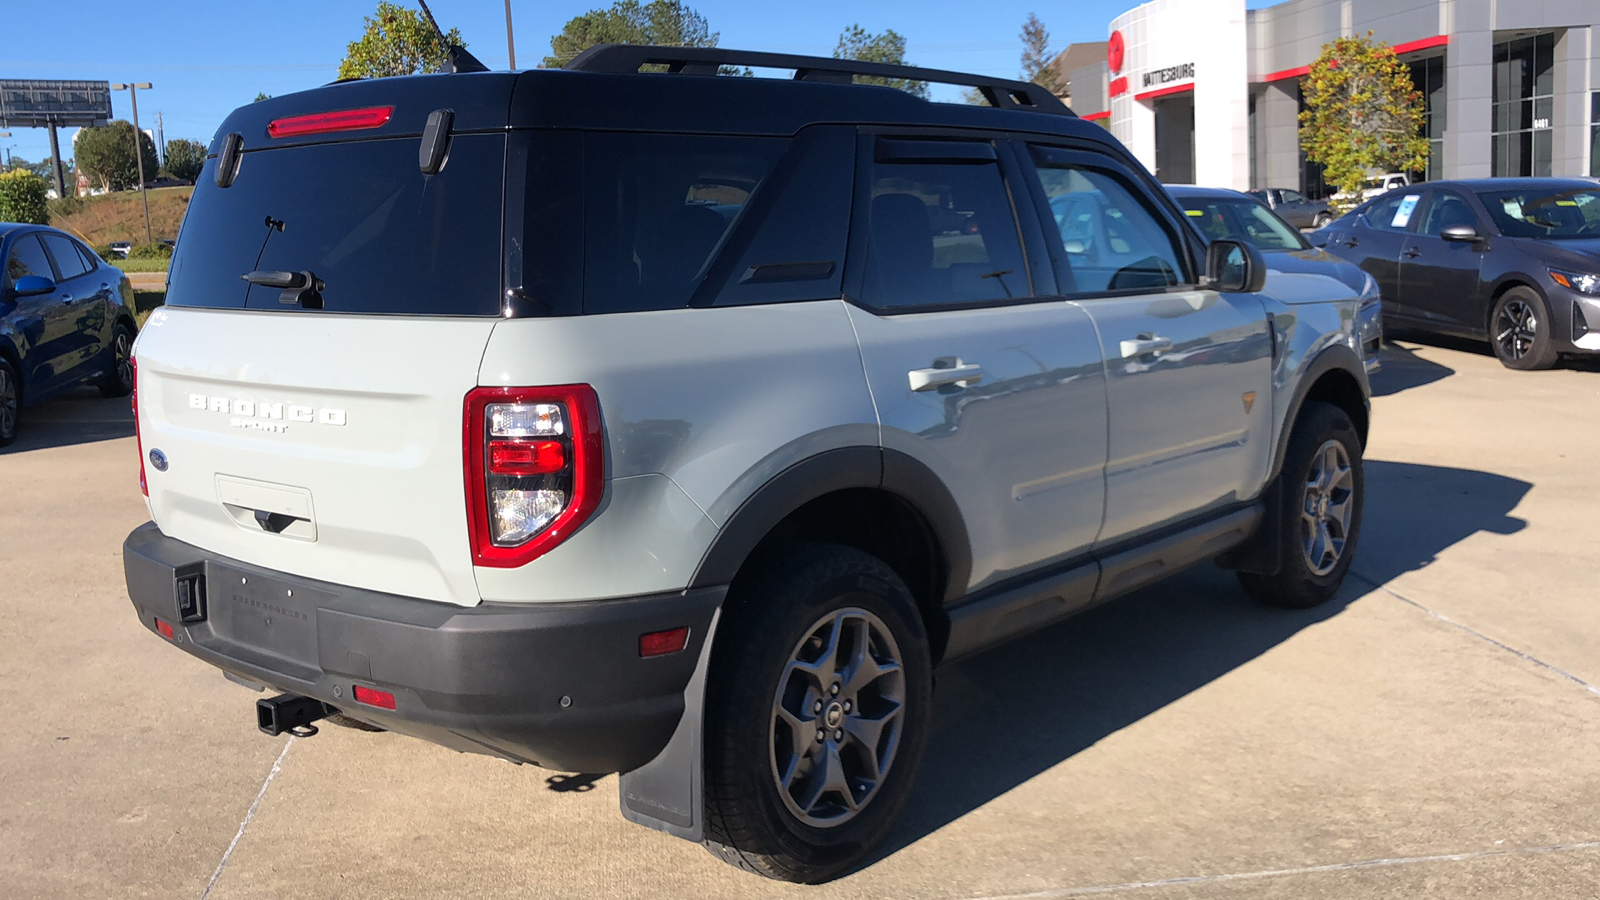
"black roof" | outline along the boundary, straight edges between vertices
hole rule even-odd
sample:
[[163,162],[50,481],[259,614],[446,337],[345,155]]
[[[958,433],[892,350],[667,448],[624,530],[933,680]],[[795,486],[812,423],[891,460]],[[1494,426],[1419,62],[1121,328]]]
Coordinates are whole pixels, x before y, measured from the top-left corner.
[[1411,185],[1410,188],[1431,187],[1453,187],[1471,191],[1494,190],[1509,190],[1523,188],[1538,190],[1556,190],[1582,187],[1592,189],[1598,186],[1595,180],[1590,178],[1568,177],[1564,178],[1495,177],[1489,178],[1432,181]]
[[1164,186],[1169,193],[1176,198],[1212,199],[1221,200],[1244,200],[1254,203],[1256,201],[1243,192],[1230,189],[1226,189],[1183,184],[1168,184]]
[[[349,81],[267,99],[238,108],[221,124],[209,152],[218,153],[221,139],[231,132],[242,134],[245,150],[328,141],[328,134],[271,139],[266,126],[279,117],[392,105],[389,123],[360,133],[361,138],[420,134],[428,115],[438,108],[452,109],[455,132],[539,127],[787,136],[818,123],[905,125],[1006,130],[1072,136],[1116,147],[1116,141],[1101,126],[1081,120],[1037,86],[979,76],[902,67],[877,67],[897,77],[924,75],[926,80],[972,84],[1000,98],[1003,108],[928,101],[892,87],[849,83],[848,69],[872,66],[848,61],[737,52],[628,47],[600,54],[593,68],[443,74]],[[736,61],[754,59],[811,65],[810,76],[793,79],[704,75],[688,63],[675,72],[617,72],[630,60],[698,54]]]

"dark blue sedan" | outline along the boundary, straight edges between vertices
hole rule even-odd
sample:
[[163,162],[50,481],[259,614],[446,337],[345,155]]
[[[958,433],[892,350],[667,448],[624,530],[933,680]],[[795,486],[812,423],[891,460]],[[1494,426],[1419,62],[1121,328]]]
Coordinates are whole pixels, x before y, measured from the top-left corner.
[[126,396],[134,387],[130,354],[136,330],[131,287],[123,272],[102,260],[82,242],[61,231],[43,226],[0,223],[0,257],[6,261],[0,284],[0,447],[16,439],[23,408],[85,382],[92,382],[108,397]]

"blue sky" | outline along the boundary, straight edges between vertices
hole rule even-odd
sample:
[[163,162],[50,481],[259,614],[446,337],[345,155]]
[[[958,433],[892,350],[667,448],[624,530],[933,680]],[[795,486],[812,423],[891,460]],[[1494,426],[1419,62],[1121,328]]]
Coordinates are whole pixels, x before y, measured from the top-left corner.
[[[155,89],[140,92],[140,125],[153,129],[157,111],[163,114],[166,139],[192,138],[207,142],[226,113],[263,92],[278,95],[332,81],[346,44],[360,35],[363,17],[375,8],[376,0],[277,0],[265,3],[220,3],[186,7],[183,15],[170,14],[177,7],[98,0],[79,0],[68,15],[51,3],[6,4],[7,40],[0,44],[0,78],[67,79],[152,82]],[[804,0],[798,3],[722,0],[687,0],[720,33],[722,46],[829,56],[842,29],[857,23],[871,32],[892,28],[907,36],[909,61],[920,65],[1014,77],[1018,72],[1020,25],[1030,11],[1036,12],[1050,29],[1053,50],[1075,41],[1104,40],[1109,20],[1137,3],[1132,0],[1069,0],[1050,4],[1033,0]],[[507,67],[503,0],[429,0],[443,28],[459,27],[472,52],[492,68]],[[519,66],[532,67],[548,52],[550,39],[568,19],[592,8],[609,5],[609,0],[512,0]],[[10,128],[12,138],[0,138],[0,146],[34,161],[49,154],[45,130]],[[127,92],[113,93],[114,115],[129,118]],[[1249,0],[1251,8],[1270,4],[1264,0]]]

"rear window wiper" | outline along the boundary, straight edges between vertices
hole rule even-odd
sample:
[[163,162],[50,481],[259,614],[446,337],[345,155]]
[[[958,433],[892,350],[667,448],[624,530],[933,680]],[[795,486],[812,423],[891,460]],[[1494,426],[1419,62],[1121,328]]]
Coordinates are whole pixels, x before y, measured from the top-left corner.
[[321,292],[325,287],[325,283],[309,270],[293,271],[257,270],[240,276],[250,284],[281,289],[279,302],[286,305],[297,305],[307,309],[323,309]]

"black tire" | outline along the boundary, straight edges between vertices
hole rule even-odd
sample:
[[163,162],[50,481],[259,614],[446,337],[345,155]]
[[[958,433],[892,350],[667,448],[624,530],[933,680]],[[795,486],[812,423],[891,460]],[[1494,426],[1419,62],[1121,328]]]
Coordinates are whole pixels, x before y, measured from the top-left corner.
[[1319,213],[1314,216],[1312,224],[1312,229],[1319,229],[1324,227],[1332,221],[1332,216],[1328,213]]
[[[902,580],[881,560],[857,550],[832,544],[804,544],[789,547],[752,563],[734,582],[714,644],[707,700],[705,755],[706,848],[716,857],[745,870],[782,881],[818,883],[841,874],[866,856],[883,838],[908,797],[927,737],[932,689],[931,658],[923,622]],[[886,768],[870,791],[871,780],[846,778],[852,764],[859,775],[868,743],[859,739],[861,721],[893,720],[883,697],[850,682],[848,665],[840,669],[841,693],[811,692],[812,676],[797,668],[822,641],[815,639],[833,614],[842,614],[839,634],[870,634],[873,659],[880,666],[897,649],[900,671],[864,683],[899,687],[898,732],[885,727],[872,754]],[[834,762],[858,811],[848,810],[843,793],[819,788]],[[798,706],[809,715],[829,702],[793,733],[779,715],[780,706]],[[844,727],[811,747],[811,728],[829,721]],[[837,659],[861,641],[839,637],[832,655],[817,652],[818,659]],[[793,762],[790,788],[781,786],[778,754]],[[837,813],[838,824],[806,822],[807,812]],[[800,799],[816,790],[811,807],[796,813]],[[829,716],[854,708],[857,716],[829,720]],[[800,747],[822,756],[808,760]],[[859,715],[870,706],[878,712],[871,717]],[[844,704],[855,689],[855,707]]]
[[0,447],[5,447],[14,442],[19,431],[22,401],[22,385],[16,369],[7,359],[0,357]]
[[[1364,501],[1364,478],[1359,434],[1347,414],[1340,407],[1317,401],[1305,402],[1291,435],[1278,485],[1279,566],[1276,574],[1238,573],[1243,588],[1256,600],[1270,605],[1302,609],[1322,604],[1336,593],[1348,571],[1358,546]],[[1348,480],[1318,475],[1328,470],[1326,454],[1330,445],[1337,445],[1348,466]],[[1341,528],[1321,518],[1342,502],[1350,506]],[[1318,523],[1327,528],[1324,550],[1316,563],[1311,560]],[[1313,484],[1330,484],[1326,503],[1313,497]],[[1314,505],[1318,508],[1314,515],[1307,511]],[[1343,493],[1334,482],[1345,485]]]
[[1517,286],[1507,290],[1497,300],[1491,312],[1487,337],[1495,354],[1505,367],[1517,370],[1541,370],[1550,368],[1557,362],[1558,352],[1553,335],[1553,323],[1548,305],[1539,293],[1527,287]]
[[112,345],[109,349],[111,356],[111,365],[98,381],[97,385],[102,395],[108,398],[124,397],[130,394],[133,388],[133,377],[131,365],[131,349],[134,336],[134,330],[124,323],[120,322],[114,325]]

